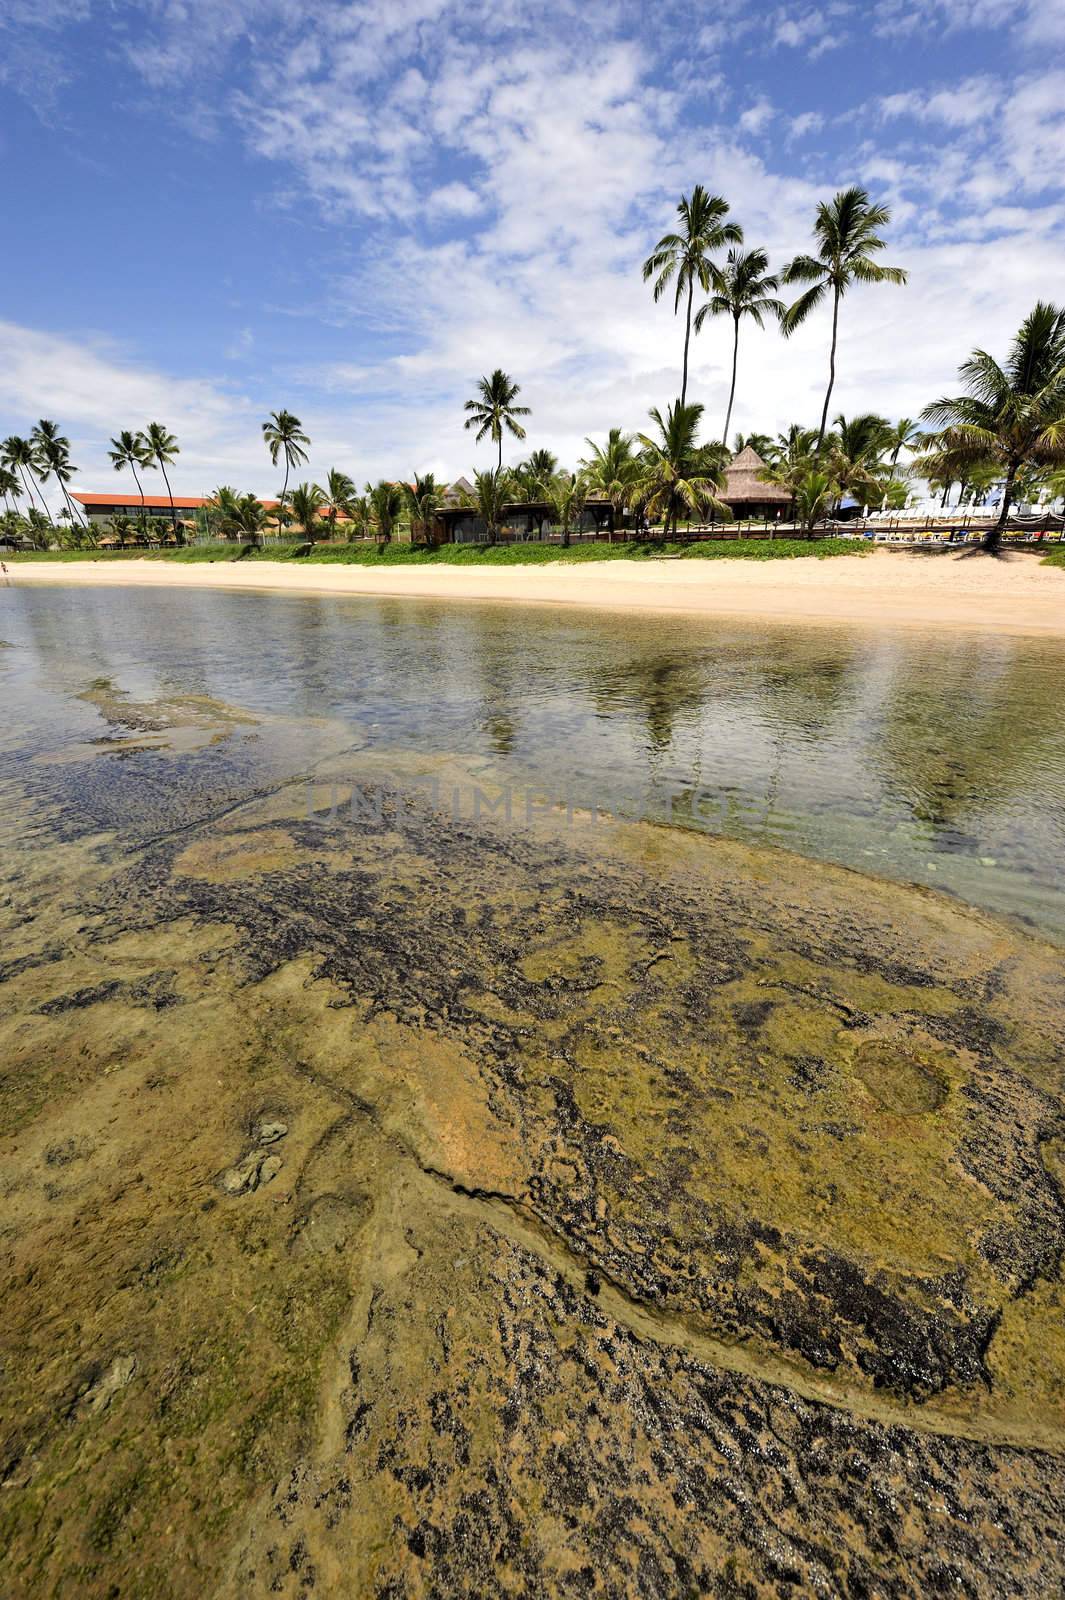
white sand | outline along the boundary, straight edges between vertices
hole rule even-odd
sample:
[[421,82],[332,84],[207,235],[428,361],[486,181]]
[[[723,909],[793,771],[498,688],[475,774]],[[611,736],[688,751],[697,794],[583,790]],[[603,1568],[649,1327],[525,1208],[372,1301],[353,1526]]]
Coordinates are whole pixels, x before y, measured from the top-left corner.
[[583,565],[366,567],[338,565],[219,561],[189,564],[147,560],[9,563],[8,586],[40,583],[230,588],[287,592],[578,605],[619,610],[684,612],[708,616],[756,617],[816,623],[949,628],[1065,636],[1065,569],[1044,567],[1036,553],[1010,553],[998,558],[960,553],[921,554],[881,551],[863,557],[807,558],[762,561],[737,559],[608,561]]

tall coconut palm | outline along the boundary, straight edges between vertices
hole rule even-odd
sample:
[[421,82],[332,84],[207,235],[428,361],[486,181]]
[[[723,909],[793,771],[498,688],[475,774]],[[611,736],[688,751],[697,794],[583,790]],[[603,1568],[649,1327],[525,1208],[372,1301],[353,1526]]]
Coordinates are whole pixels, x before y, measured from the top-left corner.
[[146,458],[161,469],[169,500],[173,536],[180,543],[185,543],[183,530],[179,530],[173,495],[166,468],[174,462],[180,452],[177,440],[162,423],[153,422],[139,435]]
[[807,283],[811,285],[784,313],[780,323],[786,336],[794,332],[831,292],[833,309],[828,388],[826,392],[816,450],[821,451],[835,379],[840,301],[853,282],[905,284],[908,274],[901,268],[884,266],[874,259],[887,243],[878,232],[891,221],[888,207],[873,204],[866,189],[854,186],[836,194],[832,201],[819,203],[813,227],[817,255],[799,254],[785,268],[780,277],[785,284]]
[[80,523],[66,486],[76,469],[71,465],[69,439],[60,434],[56,422],[41,418],[33,430],[31,440],[37,456],[38,471],[43,485],[50,476],[54,478],[62,494],[66,511],[72,523]]
[[677,206],[681,231],[664,234],[642,266],[644,282],[654,279],[653,296],[656,304],[672,284],[674,289],[674,314],[678,314],[683,300],[685,307],[685,331],[680,404],[685,405],[694,292],[697,283],[704,293],[709,291],[717,270],[710,255],[727,244],[742,245],[743,233],[738,223],[725,221],[731,207],[722,197],[710,194],[700,185],[696,185],[690,197],[683,196]]
[[351,476],[335,468],[330,470],[326,484],[321,489],[326,517],[330,525],[331,536],[335,535],[336,523],[339,515],[350,521],[352,504],[356,496],[356,488]]
[[498,446],[497,471],[502,471],[502,441],[504,428],[515,438],[524,439],[527,431],[515,418],[531,415],[530,408],[514,404],[521,388],[501,369],[496,369],[489,377],[483,377],[478,381],[476,397],[465,402],[464,410],[470,414],[463,426],[468,430],[476,427],[475,439],[478,443],[488,434]]
[[724,521],[732,520],[731,510],[717,498],[714,491],[723,487],[724,478],[721,469],[708,460],[705,449],[697,441],[704,408],[701,404],[683,404],[679,401],[669,407],[664,420],[658,408],[652,408],[649,415],[657,430],[657,438],[642,433],[637,436],[643,449],[637,477],[632,487],[632,497],[650,517],[664,516],[663,539],[675,528],[681,506],[699,516],[709,511]]
[[380,479],[376,485],[366,484],[370,522],[376,529],[380,543],[390,542],[403,508],[403,494],[398,484]]
[[305,537],[309,540],[315,540],[320,532],[322,524],[320,514],[325,502],[323,493],[319,486],[308,482],[300,483],[293,491],[291,499],[291,512],[296,522],[302,527]]
[[13,435],[5,439],[0,449],[0,458],[7,467],[19,475],[28,494],[31,507],[37,505],[33,487],[33,479],[39,465],[36,447],[32,440]]
[[412,542],[417,528],[424,543],[432,545],[434,520],[443,498],[442,491],[436,482],[434,473],[422,475],[415,474],[412,482],[402,485],[402,491],[407,507],[410,520]]
[[599,446],[590,437],[585,440],[591,453],[580,461],[580,468],[587,482],[589,491],[605,497],[611,505],[616,523],[628,502],[632,487],[639,473],[639,467],[632,436],[617,427],[610,429],[605,445]]
[[151,464],[150,458],[146,453],[142,434],[124,430],[111,440],[111,447],[108,453],[115,470],[120,471],[127,467],[131,470],[141,501],[140,516],[142,523],[145,517],[145,497],[144,490],[137,472],[137,467],[146,468]]
[[1015,335],[1004,365],[979,348],[958,369],[967,394],[940,399],[923,410],[923,419],[939,426],[940,431],[928,441],[923,465],[941,480],[966,479],[973,467],[996,464],[1004,478],[999,518],[984,542],[988,549],[999,547],[1019,474],[1065,465],[1065,310],[1051,303],[1038,301]]
[[285,409],[271,414],[267,421],[262,424],[262,433],[269,452],[272,465],[276,466],[283,455],[285,464],[284,483],[277,511],[279,529],[284,519],[290,473],[293,467],[304,464],[308,460],[307,448],[311,441],[303,430],[300,419]]
[[777,276],[768,273],[768,254],[761,248],[748,251],[729,249],[725,267],[715,270],[713,278],[714,293],[695,315],[694,327],[697,335],[708,317],[729,315],[733,322],[733,345],[731,386],[722,439],[727,441],[736,388],[739,332],[741,320],[747,315],[762,329],[766,315],[771,315],[779,321],[785,310],[783,302],[775,296],[780,283]]

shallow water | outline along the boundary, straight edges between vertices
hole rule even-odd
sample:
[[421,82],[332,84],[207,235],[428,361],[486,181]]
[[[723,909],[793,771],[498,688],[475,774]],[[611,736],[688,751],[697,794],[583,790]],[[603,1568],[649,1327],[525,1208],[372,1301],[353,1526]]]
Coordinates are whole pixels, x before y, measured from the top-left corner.
[[[1063,935],[1061,650],[1023,642],[845,634],[416,602],[28,589],[0,595],[0,1191],[0,1526],[7,1594],[368,1596],[780,1594],[1059,1593],[1065,1566],[1065,1104],[1062,952],[1036,936],[889,879],[932,883]],[[652,826],[588,814],[643,791]]]
[[[523,815],[527,795],[647,815],[946,890],[977,906],[1026,920],[1060,942],[1065,928],[1065,645],[1035,639],[846,630],[416,601],[48,588],[5,591],[0,616],[0,672],[12,718],[3,740],[9,756],[101,737],[99,709],[77,697],[93,679],[105,678],[135,701],[202,694],[274,723],[274,739],[245,745],[240,759],[308,771],[351,730],[353,750],[343,777],[360,784],[360,752],[372,752],[376,775],[391,752],[455,753],[482,783],[513,787],[515,815]],[[209,770],[197,762],[190,780],[210,788]],[[473,792],[463,791],[456,805],[471,808]],[[172,764],[167,783],[183,781]],[[220,794],[228,778],[218,762]]]

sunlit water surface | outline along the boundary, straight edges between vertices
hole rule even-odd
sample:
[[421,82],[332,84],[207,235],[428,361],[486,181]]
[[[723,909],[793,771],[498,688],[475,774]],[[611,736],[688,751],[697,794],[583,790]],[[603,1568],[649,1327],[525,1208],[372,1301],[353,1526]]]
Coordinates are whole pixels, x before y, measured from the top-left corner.
[[[359,756],[373,751],[375,777],[389,752],[453,754],[481,783],[513,787],[516,825],[528,791],[581,808],[572,826],[588,826],[587,809],[621,808],[952,892],[973,904],[1025,920],[1057,940],[1065,939],[1065,651],[1059,642],[963,633],[933,635],[383,599],[15,586],[0,592],[0,674],[8,715],[0,744],[0,767],[27,807],[54,795],[66,770],[98,827],[106,825],[107,768],[118,778],[114,754],[94,762],[91,784],[78,754],[108,731],[85,688],[103,678],[141,704],[163,696],[207,695],[290,731],[289,741],[242,742],[243,784],[261,761],[264,782],[313,770],[323,723],[352,729],[349,779],[360,783]],[[220,744],[168,760],[164,776],[150,750],[121,757],[121,781],[142,783],[146,810],[165,808],[182,787],[183,814],[209,814],[233,782],[234,751]]]

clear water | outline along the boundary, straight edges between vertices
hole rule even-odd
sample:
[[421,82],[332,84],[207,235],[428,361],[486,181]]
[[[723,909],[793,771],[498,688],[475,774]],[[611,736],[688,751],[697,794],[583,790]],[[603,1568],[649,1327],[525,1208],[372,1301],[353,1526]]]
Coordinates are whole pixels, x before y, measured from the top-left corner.
[[[351,725],[354,750],[454,753],[483,780],[606,808],[622,800],[660,818],[939,888],[1065,940],[1065,645],[1034,639],[818,628],[421,601],[17,586],[0,593],[0,677],[8,713],[0,759],[29,806],[44,779],[31,758],[101,736],[99,710],[77,698],[94,679],[107,678],[136,700],[203,693],[292,728],[286,759],[292,772],[313,767],[320,720]],[[168,765],[165,784],[192,786],[184,800],[207,811],[232,779],[233,754],[219,746]],[[150,753],[123,761],[124,778],[157,784]],[[250,771],[264,755],[251,740],[240,757]]]

